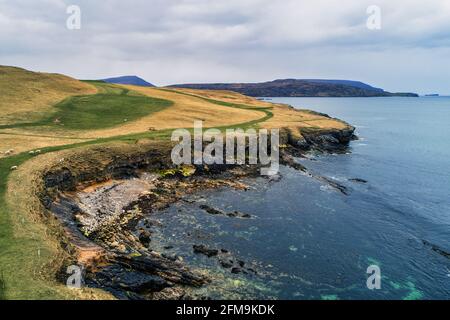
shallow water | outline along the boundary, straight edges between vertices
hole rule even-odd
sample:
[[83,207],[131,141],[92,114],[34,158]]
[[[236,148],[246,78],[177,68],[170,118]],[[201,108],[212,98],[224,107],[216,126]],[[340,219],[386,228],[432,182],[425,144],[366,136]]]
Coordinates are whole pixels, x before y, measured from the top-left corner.
[[[196,203],[179,203],[156,215],[164,226],[152,239],[154,249],[167,245],[173,245],[172,252],[181,256],[192,266],[209,269],[218,279],[206,290],[212,297],[307,299],[450,299],[450,259],[443,254],[450,251],[450,98],[433,98],[276,98],[272,101],[288,103],[297,107],[305,107],[343,119],[357,127],[357,134],[361,139],[352,143],[351,154],[319,156],[300,161],[313,172],[336,180],[350,189],[349,197],[337,192],[321,182],[290,168],[281,167],[281,181],[270,182],[262,177],[250,182],[253,190],[243,191],[224,189],[199,193],[194,196]],[[257,275],[232,274],[218,264],[216,259],[192,253],[192,245],[202,243],[218,248],[225,248],[258,271]],[[198,207],[203,202],[227,212],[236,210],[254,215],[254,219],[240,219],[209,215]],[[369,290],[366,285],[368,265],[379,265],[382,277],[380,290]],[[352,182],[352,178],[365,179],[368,183]]]

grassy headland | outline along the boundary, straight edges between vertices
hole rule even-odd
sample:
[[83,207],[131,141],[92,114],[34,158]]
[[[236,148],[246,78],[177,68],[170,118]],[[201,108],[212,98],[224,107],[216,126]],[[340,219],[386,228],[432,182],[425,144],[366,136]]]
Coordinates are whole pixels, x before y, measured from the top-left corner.
[[[345,128],[345,123],[313,113],[297,111],[285,106],[263,102],[232,92],[159,89],[133,86],[122,86],[93,82],[81,82],[67,77],[33,73],[19,69],[2,67],[0,71],[1,81],[10,84],[2,88],[0,104],[0,173],[0,299],[105,298],[110,296],[95,290],[74,291],[68,289],[54,277],[63,259],[68,255],[58,223],[44,209],[36,194],[42,181],[41,170],[45,165],[57,162],[64,162],[64,157],[76,155],[77,150],[105,144],[115,146],[137,145],[142,140],[163,140],[169,138],[173,128],[191,128],[194,120],[204,120],[204,127],[217,127],[221,129],[239,127],[287,128],[300,137],[302,128],[316,129]],[[20,104],[20,95],[35,83],[47,83],[49,80],[53,85],[42,85],[38,94],[27,95],[28,103],[21,104],[18,112],[12,112],[14,106]],[[33,115],[28,120],[24,115]],[[58,91],[52,88],[65,88]]]

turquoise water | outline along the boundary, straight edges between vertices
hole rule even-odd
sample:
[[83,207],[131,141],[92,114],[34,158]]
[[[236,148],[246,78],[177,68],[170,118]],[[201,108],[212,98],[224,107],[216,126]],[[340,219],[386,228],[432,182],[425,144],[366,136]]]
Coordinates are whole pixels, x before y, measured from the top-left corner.
[[[450,260],[446,253],[450,252],[450,97],[421,98],[274,98],[273,101],[287,103],[299,108],[308,108],[343,119],[356,126],[360,140],[352,142],[349,154],[319,156],[299,161],[315,173],[333,179],[349,188],[350,194],[346,196],[330,188],[322,182],[289,168],[281,167],[281,180],[273,182],[260,178],[252,182],[253,189],[247,192],[226,189],[198,194],[196,199],[226,211],[237,210],[255,215],[255,219],[233,219],[208,215],[198,209],[198,204],[178,204],[157,215],[166,227],[160,237],[193,265],[214,268],[235,286],[225,287],[224,280],[216,285],[224,290],[210,289],[219,297],[298,299],[450,299]],[[225,248],[247,263],[256,266],[259,275],[231,275],[220,269],[214,259],[192,254],[192,244],[205,243],[213,247]],[[381,268],[381,290],[369,290],[366,285],[367,267],[375,264]],[[352,178],[365,179],[368,183],[352,182]]]

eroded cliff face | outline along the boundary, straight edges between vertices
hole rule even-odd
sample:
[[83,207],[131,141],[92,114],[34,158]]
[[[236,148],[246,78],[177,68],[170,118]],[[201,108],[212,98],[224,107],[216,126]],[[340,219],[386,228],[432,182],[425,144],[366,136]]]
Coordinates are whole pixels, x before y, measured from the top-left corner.
[[124,144],[113,146],[107,146],[93,147],[75,152],[54,165],[51,169],[44,173],[43,177],[45,189],[49,195],[54,191],[58,192],[65,191],[75,191],[78,187],[93,184],[110,179],[132,177],[140,170],[157,170],[169,167],[171,162],[170,154],[172,145],[166,142],[154,142],[150,143],[142,143],[134,145],[128,144]]
[[[86,269],[86,285],[106,289],[120,299],[156,299],[209,298],[204,292],[198,293],[196,289],[206,285],[211,281],[211,275],[201,270],[190,270],[183,261],[164,252],[156,252],[148,248],[152,237],[151,230],[156,222],[148,218],[152,214],[178,201],[183,201],[185,195],[196,191],[226,186],[239,189],[247,188],[242,179],[259,175],[259,166],[201,165],[191,166],[187,169],[173,165],[170,156],[173,143],[149,141],[140,143],[109,146],[91,147],[77,152],[50,167],[43,175],[43,188],[40,198],[45,207],[60,220],[74,253],[73,259],[65,264],[83,264]],[[302,139],[294,138],[287,132],[283,132],[280,143],[286,145],[281,150],[281,163],[304,171],[308,170],[295,161],[294,156],[300,156],[308,151],[327,152],[343,152],[353,138],[354,128],[349,126],[344,130],[314,130],[302,132]],[[236,258],[229,251],[213,250],[199,244],[193,254],[213,253],[223,267],[233,273],[260,272],[247,263]],[[223,216],[233,219],[252,218],[247,213],[223,213]],[[208,207],[206,212],[217,214],[218,210]],[[338,186],[331,186],[344,193]]]
[[[54,165],[52,169],[43,174],[45,190],[50,194],[52,190],[59,191],[73,191],[81,185],[88,185],[111,179],[133,177],[140,171],[164,170],[177,167],[172,165],[171,154],[174,143],[153,141],[132,145],[128,145],[97,147],[93,147],[75,154]],[[289,147],[288,152],[296,152],[300,155],[304,152],[308,151],[329,152],[344,152],[348,149],[349,143],[357,138],[354,134],[355,128],[349,125],[342,129],[309,129],[303,128],[300,133],[293,133],[282,128],[280,138],[280,144]],[[219,165],[212,165],[210,169],[222,167]]]
[[297,139],[293,138],[290,139],[290,144],[304,151],[316,151],[334,153],[346,152],[349,142],[357,138],[354,134],[355,129],[353,127],[349,127],[342,130],[333,129],[323,130],[307,130],[303,129],[301,133],[301,137]]

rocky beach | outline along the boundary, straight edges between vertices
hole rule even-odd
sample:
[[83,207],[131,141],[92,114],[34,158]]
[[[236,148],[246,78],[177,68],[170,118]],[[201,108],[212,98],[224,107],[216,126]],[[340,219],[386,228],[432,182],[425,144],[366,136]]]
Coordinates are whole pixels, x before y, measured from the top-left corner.
[[[71,258],[65,262],[61,271],[62,276],[68,264],[84,265],[85,285],[109,291],[119,299],[210,299],[208,288],[217,278],[213,271],[187,264],[182,257],[173,253],[173,246],[155,240],[165,227],[156,217],[159,213],[175,204],[184,203],[195,207],[205,215],[236,221],[257,219],[252,212],[226,211],[209,204],[207,200],[198,201],[197,193],[204,191],[225,189],[246,191],[255,179],[259,179],[259,167],[255,165],[201,165],[176,167],[170,164],[170,144],[159,142],[145,142],[125,148],[96,147],[72,160],[66,159],[63,166],[58,164],[43,173],[43,186],[40,198],[45,207],[61,222],[67,241],[66,249],[71,252]],[[312,174],[295,159],[311,153],[346,153],[349,142],[355,138],[353,126],[343,130],[317,130],[304,133],[302,139],[293,139],[288,133],[282,136],[281,164],[298,170],[326,184],[338,192],[346,194],[346,187],[324,177]],[[221,268],[224,274],[244,275],[254,279],[263,278],[268,271],[256,261],[246,261],[225,247],[210,246],[204,239],[204,235],[196,234],[194,229],[189,236],[195,239],[191,248],[190,256],[203,256]],[[283,177],[276,176],[264,178],[265,183],[274,183]]]

